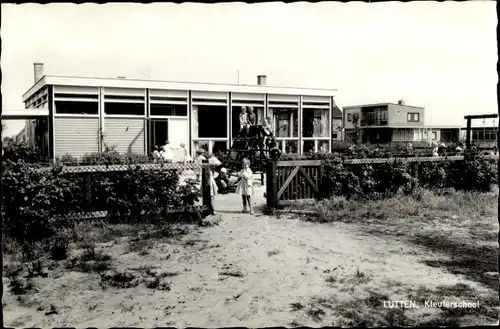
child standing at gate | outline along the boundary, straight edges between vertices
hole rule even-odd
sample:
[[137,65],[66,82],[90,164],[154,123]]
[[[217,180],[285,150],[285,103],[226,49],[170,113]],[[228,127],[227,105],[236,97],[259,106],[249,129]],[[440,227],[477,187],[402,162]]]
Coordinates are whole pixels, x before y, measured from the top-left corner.
[[243,213],[247,213],[247,204],[248,208],[250,214],[254,214],[251,201],[251,195],[253,195],[253,173],[250,168],[250,162],[247,158],[242,161],[242,170],[238,174],[240,180],[237,187],[236,192],[242,196],[243,208]]

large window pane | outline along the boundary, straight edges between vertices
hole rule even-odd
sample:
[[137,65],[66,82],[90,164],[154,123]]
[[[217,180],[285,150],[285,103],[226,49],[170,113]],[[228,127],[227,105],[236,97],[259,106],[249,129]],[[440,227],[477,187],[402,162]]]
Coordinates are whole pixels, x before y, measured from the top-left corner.
[[298,110],[294,109],[293,110],[285,109],[273,109],[274,117],[274,129],[277,137],[287,138],[294,137],[298,137]]
[[310,153],[315,151],[315,145],[314,141],[313,141],[307,140],[309,141],[304,141],[304,145],[303,150],[304,153]]
[[197,115],[198,137],[201,138],[227,138],[227,107],[223,106],[217,106],[197,105]]
[[319,152],[326,153],[330,151],[329,146],[329,141],[319,141],[318,150]]
[[187,105],[173,104],[150,104],[150,115],[155,116],[187,116]]
[[145,107],[144,104],[140,103],[105,103],[105,114],[112,115],[144,115],[145,111]]
[[[225,141],[215,141],[214,140],[213,145],[212,153],[216,154],[219,151],[226,151],[227,149],[227,142]],[[222,159],[218,159],[221,160],[222,162]]]
[[329,121],[328,114],[329,110],[315,109],[316,110],[308,109],[303,109],[303,137],[328,137],[328,125]]
[[89,102],[67,101],[55,101],[55,112],[58,114],[81,114],[94,115],[98,114],[98,102]]

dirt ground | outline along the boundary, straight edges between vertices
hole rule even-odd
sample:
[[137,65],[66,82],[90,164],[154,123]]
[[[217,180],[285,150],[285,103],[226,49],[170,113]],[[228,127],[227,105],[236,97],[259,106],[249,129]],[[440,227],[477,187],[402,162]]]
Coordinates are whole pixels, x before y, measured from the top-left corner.
[[[427,265],[432,262],[448,257],[444,252],[368,233],[355,224],[340,223],[322,224],[307,222],[295,216],[270,217],[258,213],[254,216],[238,213],[242,206],[238,195],[219,195],[216,200],[217,214],[207,220],[216,225],[205,227],[192,227],[188,233],[176,238],[151,239],[136,248],[131,248],[131,240],[138,232],[108,241],[102,239],[98,245],[108,255],[117,270],[127,270],[144,276],[146,271],[160,273],[168,288],[148,289],[143,283],[131,288],[101,287],[102,277],[97,273],[68,270],[62,265],[53,264],[48,278],[37,278],[35,282],[38,291],[17,297],[5,289],[3,302],[5,325],[14,327],[79,326],[109,327],[113,326],[240,327],[352,325],[365,323],[369,325],[398,324],[454,324],[467,325],[496,323],[498,313],[498,292],[488,286],[459,273],[453,273],[445,267]],[[422,307],[425,299],[437,301],[479,301],[480,308],[465,310]],[[383,301],[417,300],[418,308],[397,309],[383,308]],[[261,207],[264,202],[262,187],[257,187],[254,203]],[[4,278],[4,287],[8,286],[9,280]],[[71,253],[78,253],[75,247]]]

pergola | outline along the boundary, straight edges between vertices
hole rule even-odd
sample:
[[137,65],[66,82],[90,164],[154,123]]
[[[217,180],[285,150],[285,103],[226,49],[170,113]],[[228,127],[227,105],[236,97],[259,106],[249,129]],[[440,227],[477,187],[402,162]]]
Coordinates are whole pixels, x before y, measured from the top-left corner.
[[471,124],[473,119],[483,119],[494,118],[498,118],[498,114],[485,114],[481,115],[468,115],[463,118],[467,120],[466,133],[466,148],[469,149],[471,144],[471,136],[472,124]]

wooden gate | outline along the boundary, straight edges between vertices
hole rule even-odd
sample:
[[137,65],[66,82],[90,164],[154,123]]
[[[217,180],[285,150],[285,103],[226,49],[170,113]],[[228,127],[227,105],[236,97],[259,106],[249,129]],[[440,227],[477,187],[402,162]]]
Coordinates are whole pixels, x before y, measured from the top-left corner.
[[296,203],[297,201],[316,200],[321,199],[322,195],[323,164],[321,160],[301,160],[279,161],[268,160],[266,171],[266,189],[267,207],[270,208]]

